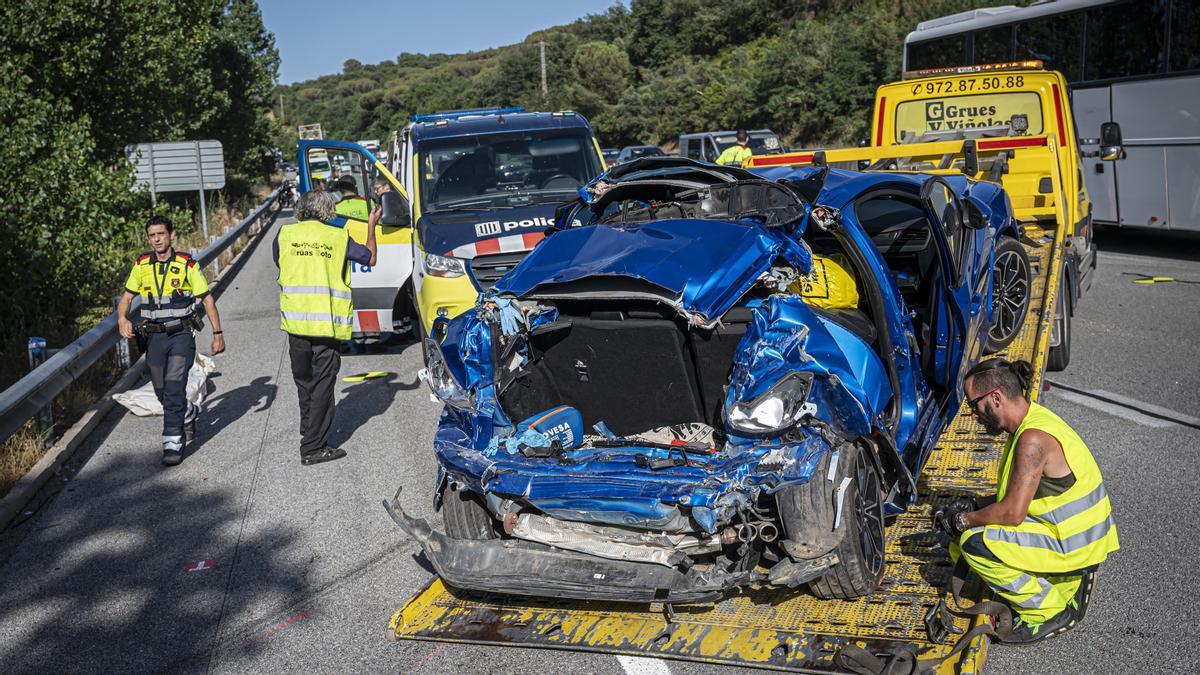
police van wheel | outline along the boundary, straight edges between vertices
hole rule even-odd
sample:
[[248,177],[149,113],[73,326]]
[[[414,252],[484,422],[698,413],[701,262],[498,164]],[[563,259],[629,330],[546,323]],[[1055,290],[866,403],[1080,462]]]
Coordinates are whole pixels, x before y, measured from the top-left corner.
[[1024,246],[1017,240],[1003,235],[996,246],[992,288],[992,325],[988,333],[985,351],[990,354],[1000,351],[1009,345],[1021,331],[1029,308],[1032,280],[1030,260]]
[[455,539],[483,540],[496,538],[496,521],[482,504],[479,497],[473,492],[463,489],[455,489],[452,484],[447,486],[442,497],[442,515],[447,535]]
[[842,539],[834,550],[840,560],[825,575],[809,584],[812,593],[822,599],[848,599],[864,596],[876,590],[882,578],[885,560],[885,543],[883,506],[884,496],[880,473],[875,463],[862,447],[854,445],[844,447],[848,450],[842,458],[830,495],[837,510],[837,488],[846,477],[851,478],[841,500]]

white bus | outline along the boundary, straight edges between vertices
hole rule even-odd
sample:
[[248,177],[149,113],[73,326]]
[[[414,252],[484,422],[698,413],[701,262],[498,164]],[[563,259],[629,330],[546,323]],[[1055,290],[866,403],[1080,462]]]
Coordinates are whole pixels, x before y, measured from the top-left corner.
[[[1008,6],[974,10],[924,22],[905,38],[904,71],[1036,59],[1065,75],[1071,90],[1072,108],[1084,164],[1085,183],[1094,205],[1093,221],[1105,225],[1200,231],[1200,2],[1192,0],[1056,0],[1020,7]],[[1125,155],[1121,162],[1101,162],[1099,155],[1099,125],[1111,121],[1119,123]]]

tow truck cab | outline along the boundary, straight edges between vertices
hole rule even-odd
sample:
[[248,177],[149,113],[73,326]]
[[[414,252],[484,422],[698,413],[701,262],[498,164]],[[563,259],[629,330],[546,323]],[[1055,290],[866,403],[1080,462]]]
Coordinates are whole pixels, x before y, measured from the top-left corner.
[[[1059,150],[1058,156],[1068,217],[1064,284],[1068,301],[1059,305],[1069,313],[1091,282],[1091,273],[1097,263],[1093,238],[1092,203],[1084,183],[1079,139],[1072,116],[1066,81],[1060,72],[1043,69],[1040,61],[1014,62],[905,72],[902,80],[878,87],[871,128],[873,145],[877,147],[946,140],[1006,138],[1026,136],[1057,135]],[[1003,182],[1018,221],[1055,221],[1055,209],[1051,177],[1046,173],[1047,159],[1037,153],[1049,153],[1045,147],[1035,148],[1031,138],[1030,152],[1015,153],[1008,163]],[[1115,156],[1108,152],[1106,158],[1113,159],[1120,155],[1118,146]],[[950,163],[963,161],[962,157],[946,159]],[[921,170],[921,166],[902,166],[906,169]]]
[[604,164],[598,142],[586,118],[574,112],[526,112],[521,107],[457,111],[413,116],[405,129],[394,137],[390,154],[392,170],[412,197],[413,247],[412,293],[422,335],[428,335],[437,316],[453,317],[474,306],[479,294],[520,261],[543,238],[545,230],[552,226],[556,206],[576,196],[578,189],[603,172]]

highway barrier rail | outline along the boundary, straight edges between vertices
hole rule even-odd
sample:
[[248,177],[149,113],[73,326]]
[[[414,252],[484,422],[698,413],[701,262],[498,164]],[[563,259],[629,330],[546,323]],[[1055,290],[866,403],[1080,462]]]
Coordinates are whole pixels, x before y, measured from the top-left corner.
[[[0,393],[0,442],[6,441],[28,421],[50,406],[54,399],[109,351],[121,342],[117,324],[117,315],[113,313],[41,364],[20,380]],[[286,183],[271,192],[266,199],[235,225],[194,255],[202,268],[217,262],[220,255],[266,214],[275,203]],[[140,297],[135,299],[134,308],[140,306]]]

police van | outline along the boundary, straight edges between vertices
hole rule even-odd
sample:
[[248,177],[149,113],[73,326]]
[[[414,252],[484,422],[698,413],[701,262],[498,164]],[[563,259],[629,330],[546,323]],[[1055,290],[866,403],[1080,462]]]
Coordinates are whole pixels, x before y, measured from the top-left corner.
[[[475,305],[478,294],[514,266],[538,243],[552,224],[556,205],[575,197],[578,189],[600,174],[604,166],[596,138],[586,118],[574,112],[526,112],[521,107],[453,111],[411,116],[409,124],[392,138],[388,152],[390,167],[358,144],[322,140],[300,141],[301,193],[312,189],[307,163],[324,153],[335,161],[351,163],[359,194],[373,207],[377,199],[371,186],[381,178],[404,198],[408,212],[403,224],[382,226],[377,235],[378,257],[373,269],[352,263],[351,273],[355,307],[354,330],[357,336],[403,331],[410,325],[420,335],[428,335],[435,317],[452,317]],[[351,218],[339,219],[356,241],[365,242],[366,222]]]

